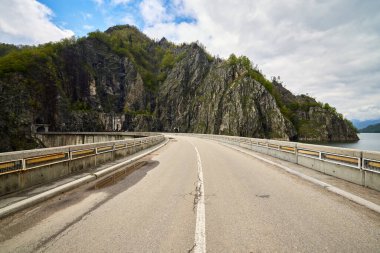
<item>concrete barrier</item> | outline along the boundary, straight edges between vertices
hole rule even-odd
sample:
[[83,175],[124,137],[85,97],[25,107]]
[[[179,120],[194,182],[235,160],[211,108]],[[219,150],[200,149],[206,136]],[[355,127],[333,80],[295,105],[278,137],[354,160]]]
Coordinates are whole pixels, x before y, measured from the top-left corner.
[[314,170],[360,185],[380,191],[380,152],[341,148],[292,142],[271,140],[219,135],[195,134],[190,135],[214,140],[238,146],[275,157],[284,160],[295,163]]
[[29,150],[12,152],[0,153],[0,196],[6,194],[28,188],[32,186],[53,181],[60,178],[83,171],[91,170],[102,164],[124,157],[162,142],[166,138],[162,135],[155,134],[147,134],[150,136],[139,138],[131,138],[124,140],[117,140],[97,143],[73,145],[58,147]]

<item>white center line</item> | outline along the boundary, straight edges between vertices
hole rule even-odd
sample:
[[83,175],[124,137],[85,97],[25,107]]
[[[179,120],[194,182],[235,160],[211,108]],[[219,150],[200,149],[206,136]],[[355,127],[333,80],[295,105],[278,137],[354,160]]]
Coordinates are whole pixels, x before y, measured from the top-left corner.
[[203,174],[202,165],[200,156],[197,148],[194,146],[197,156],[198,177],[197,190],[198,199],[197,204],[196,228],[195,231],[195,243],[194,252],[197,253],[205,253],[206,251],[206,245],[205,222],[205,208],[204,195]]

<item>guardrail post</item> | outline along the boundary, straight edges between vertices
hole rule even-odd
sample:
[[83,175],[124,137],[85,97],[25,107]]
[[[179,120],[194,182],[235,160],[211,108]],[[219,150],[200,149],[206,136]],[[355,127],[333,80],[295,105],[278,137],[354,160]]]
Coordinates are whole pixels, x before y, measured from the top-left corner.
[[99,148],[95,147],[95,153],[94,157],[95,163],[94,161],[95,164],[95,168],[97,165],[97,159],[98,153],[98,149]]
[[116,145],[114,142],[112,150],[112,161],[116,160]]
[[366,179],[365,181],[366,176],[366,172],[367,171],[363,170],[364,165],[363,152],[360,152],[360,158],[359,156],[358,166],[361,172],[362,178],[362,186],[366,186]]
[[27,160],[23,159],[21,160],[22,170],[22,171],[26,170],[26,161]]
[[24,178],[26,173],[22,173],[26,170],[26,160],[24,159],[22,159],[22,168],[21,173],[18,173],[18,177],[19,183],[20,188],[23,189],[25,186],[25,178]]

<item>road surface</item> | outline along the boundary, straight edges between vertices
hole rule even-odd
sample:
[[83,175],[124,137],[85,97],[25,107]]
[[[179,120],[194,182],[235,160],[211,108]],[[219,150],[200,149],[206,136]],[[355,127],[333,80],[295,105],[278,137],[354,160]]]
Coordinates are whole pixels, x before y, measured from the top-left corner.
[[0,252],[207,252],[380,252],[380,215],[305,181],[247,155],[212,141],[189,137],[176,137],[168,145],[146,158],[146,164],[123,179],[111,185],[95,189],[92,185],[87,185],[38,205],[30,209],[0,221]]

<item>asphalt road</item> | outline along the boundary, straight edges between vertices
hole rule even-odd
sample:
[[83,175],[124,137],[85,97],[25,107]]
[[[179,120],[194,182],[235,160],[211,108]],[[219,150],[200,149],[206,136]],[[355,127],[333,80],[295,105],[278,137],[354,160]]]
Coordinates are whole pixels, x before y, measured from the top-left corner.
[[380,215],[305,181],[247,155],[214,142],[190,137],[176,137],[169,144],[145,159],[146,164],[126,177],[111,185],[96,189],[91,185],[87,185],[61,196],[54,198],[35,207],[0,221],[0,252],[206,252],[380,252]]

